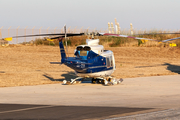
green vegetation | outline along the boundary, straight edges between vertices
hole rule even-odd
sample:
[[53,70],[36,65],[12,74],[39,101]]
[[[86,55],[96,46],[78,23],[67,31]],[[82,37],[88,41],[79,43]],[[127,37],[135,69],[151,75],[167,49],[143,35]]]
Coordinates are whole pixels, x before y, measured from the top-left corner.
[[144,43],[140,40],[138,40],[138,46],[139,46]]

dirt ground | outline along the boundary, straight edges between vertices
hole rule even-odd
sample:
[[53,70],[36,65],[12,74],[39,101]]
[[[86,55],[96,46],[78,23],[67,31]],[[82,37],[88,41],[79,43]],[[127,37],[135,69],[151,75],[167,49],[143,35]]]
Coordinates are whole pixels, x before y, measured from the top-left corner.
[[[69,68],[64,65],[51,64],[48,62],[60,62],[61,59],[59,51],[59,47],[49,46],[17,46],[15,47],[0,47],[0,87],[15,86],[35,85],[44,84],[52,84],[62,82],[63,79],[69,80],[76,77],[73,70]],[[109,47],[108,49],[113,51],[115,56],[116,66],[116,71],[111,75],[117,78],[126,78],[139,77],[150,76],[171,75],[180,74],[180,49],[178,48],[142,47]],[[73,56],[74,51],[75,47],[71,47],[67,50],[69,51],[69,56]]]

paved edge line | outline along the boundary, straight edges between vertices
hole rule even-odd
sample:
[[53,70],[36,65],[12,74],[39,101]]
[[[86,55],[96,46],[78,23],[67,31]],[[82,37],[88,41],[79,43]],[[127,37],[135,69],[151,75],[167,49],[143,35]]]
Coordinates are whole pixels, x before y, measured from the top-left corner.
[[38,109],[52,107],[56,107],[54,106],[50,105],[52,106],[48,106],[34,107],[22,109],[13,110],[0,112],[0,114],[14,112],[16,112],[29,110]]

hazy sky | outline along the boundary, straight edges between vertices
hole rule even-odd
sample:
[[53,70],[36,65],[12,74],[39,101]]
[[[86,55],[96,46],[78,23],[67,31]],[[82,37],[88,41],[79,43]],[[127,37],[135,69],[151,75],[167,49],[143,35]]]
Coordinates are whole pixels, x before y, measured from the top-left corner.
[[129,24],[133,22],[133,27],[139,29],[145,29],[145,28],[149,29],[154,28],[161,29],[180,29],[180,0],[0,0],[0,27],[3,26],[7,28],[10,26],[16,28],[17,26],[24,27],[28,26],[30,28],[34,26],[40,27],[43,26],[43,28],[52,27],[57,27],[61,28],[65,24],[68,26],[76,27],[74,26],[81,27],[88,28],[86,27],[101,29],[101,28],[106,29],[108,28],[107,23],[109,22],[113,22],[115,17],[119,23],[121,28],[129,28]]

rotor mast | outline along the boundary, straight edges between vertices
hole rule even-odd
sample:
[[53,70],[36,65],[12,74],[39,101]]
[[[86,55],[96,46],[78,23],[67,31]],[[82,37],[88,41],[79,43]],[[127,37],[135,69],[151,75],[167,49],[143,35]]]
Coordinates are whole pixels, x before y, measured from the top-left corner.
[[65,37],[66,45],[67,57],[68,58],[69,57],[68,53],[67,40],[66,27],[66,23],[64,26]]

